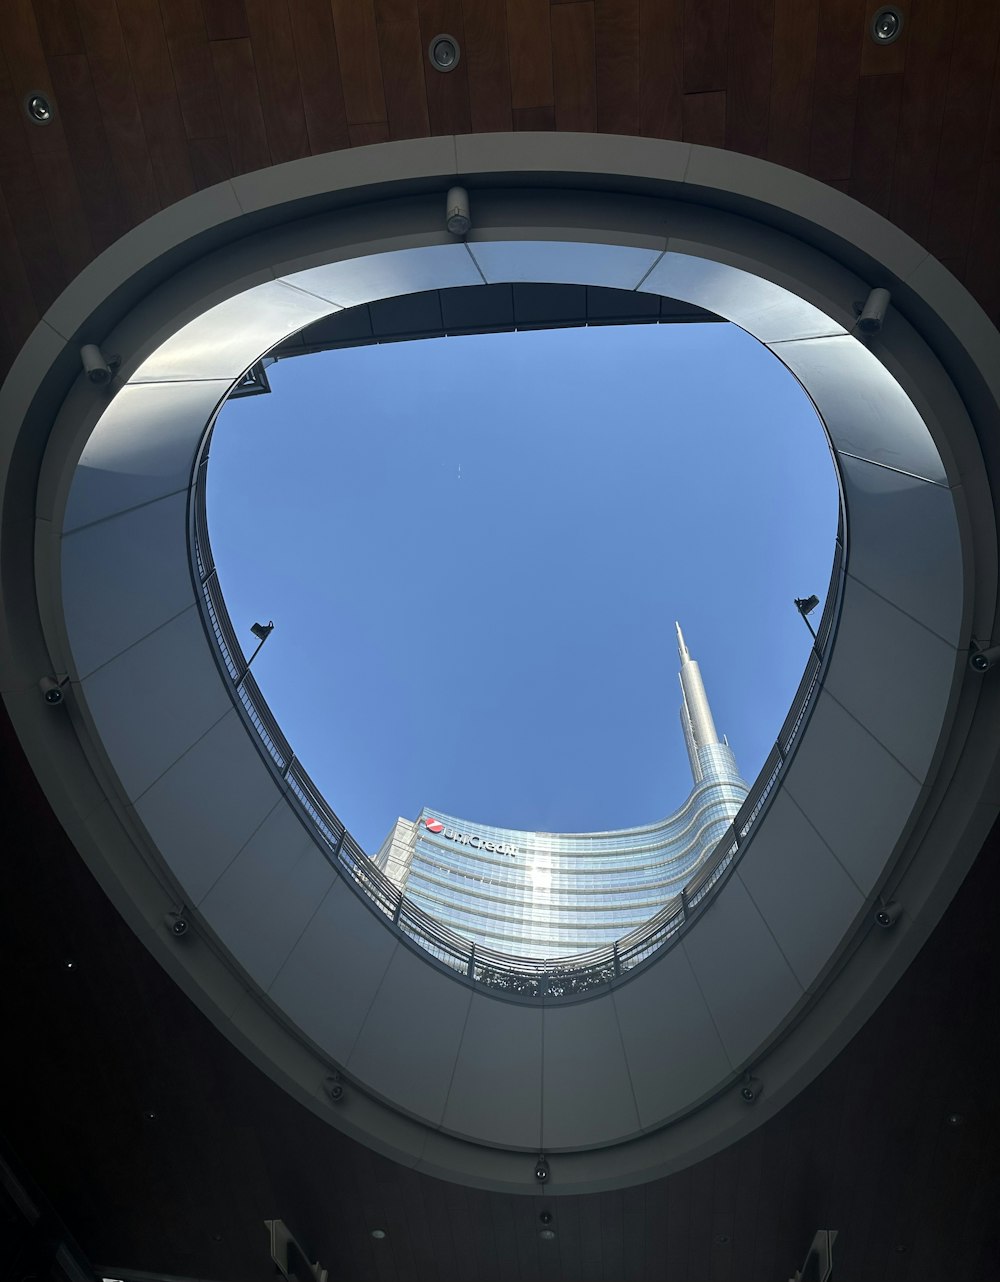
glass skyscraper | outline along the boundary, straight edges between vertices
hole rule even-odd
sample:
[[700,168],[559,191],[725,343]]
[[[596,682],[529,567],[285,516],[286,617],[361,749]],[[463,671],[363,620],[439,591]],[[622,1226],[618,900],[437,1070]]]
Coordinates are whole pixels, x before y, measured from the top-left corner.
[[681,808],[651,825],[614,831],[587,833],[546,833],[499,828],[424,808],[415,820],[398,819],[375,858],[379,867],[417,906],[460,935],[500,952],[538,958],[555,958],[606,945],[647,920],[680,892],[729,827],[748,791],[727,741],[717,733],[697,661],[692,659],[677,624],[681,695],[681,723],[694,783]]

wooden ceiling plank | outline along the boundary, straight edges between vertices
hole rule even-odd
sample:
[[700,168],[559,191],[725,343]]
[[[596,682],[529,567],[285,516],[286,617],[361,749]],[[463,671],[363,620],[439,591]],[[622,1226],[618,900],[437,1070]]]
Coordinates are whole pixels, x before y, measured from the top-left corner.
[[162,205],[169,205],[192,193],[195,189],[181,109],[159,6],[158,0],[130,0],[120,8],[123,35],[132,70],[145,136]]
[[95,250],[99,253],[128,230],[128,218],[91,77],[89,63],[84,53],[49,56],[48,63],[57,99],[62,107],[64,125]]
[[376,9],[378,37],[390,140],[428,136],[430,131],[419,24],[414,3],[412,16],[403,21],[381,22],[378,1]]
[[116,6],[112,0],[77,0],[77,7],[84,35],[91,76],[119,186],[122,192],[130,225],[136,225],[159,210],[160,202]]
[[925,243],[933,195],[937,156],[946,101],[949,68],[957,8],[947,3],[926,3],[913,6],[906,36],[908,42],[889,215],[891,220],[921,243]]
[[331,0],[348,123],[352,126],[388,121],[373,0]]
[[350,146],[350,138],[338,50],[329,0],[295,0],[290,11],[309,146],[314,155]]
[[885,75],[903,72],[905,68],[906,54],[910,28],[910,0],[894,0],[903,17],[902,31],[897,40],[889,44],[878,43],[871,37],[871,29],[875,14],[884,5],[884,0],[866,0],[865,12],[863,20],[863,44],[861,68],[861,75]]
[[639,133],[638,81],[639,59],[639,0],[595,0],[595,19],[597,99],[597,127],[601,132],[628,135]]
[[684,0],[683,63],[683,93],[698,93],[725,89],[727,84],[729,0]]
[[222,114],[201,0],[160,0],[160,10],[172,66],[185,132],[188,139],[213,139],[222,135]]
[[555,122],[555,110],[553,106],[543,106],[534,108],[514,108],[512,114],[514,131],[554,131],[556,127]]
[[208,38],[212,41],[248,38],[250,33],[244,0],[201,0]]
[[[884,216],[888,215],[892,192],[893,163],[895,157],[904,77],[899,73],[882,76],[866,76],[861,79],[857,108],[858,118],[853,137],[852,171],[847,190],[850,195]],[[866,126],[873,118],[881,123],[876,131]]]
[[808,166],[813,105],[813,91],[817,51],[819,0],[776,0],[767,160],[804,171]]
[[210,46],[227,138],[235,175],[266,167],[269,162],[269,149],[250,39],[212,40]]
[[809,173],[822,180],[845,180],[850,178],[853,139],[863,41],[865,34],[864,16],[865,0],[823,0],[820,7],[818,34],[818,57],[814,87]]
[[601,1257],[604,1276],[608,1278],[623,1278],[625,1271],[625,1221],[624,1198],[620,1189],[599,1194],[599,1218],[601,1238]]
[[60,55],[82,53],[84,49],[83,38],[73,0],[33,0],[33,7],[42,48],[47,55]]
[[639,89],[639,127],[641,136],[674,139],[680,139],[682,132],[683,29],[684,25],[683,0],[640,0]]
[[760,157],[766,155],[769,125],[774,15],[774,0],[742,0],[732,6],[730,15],[727,84],[726,146],[733,150]]
[[[956,23],[926,246],[939,259],[966,258],[974,222],[977,193],[986,138],[983,123],[989,119],[993,77],[1000,37],[1000,7],[993,5],[979,10],[976,22],[960,21]],[[995,230],[1000,231],[1000,214],[998,210]]]
[[552,64],[556,129],[592,133],[597,128],[597,102],[594,6],[592,0],[578,0],[572,3],[561,3],[551,8]]
[[724,147],[726,138],[727,94],[724,90],[698,93],[684,94],[682,101],[682,139],[686,142],[715,147]]
[[550,6],[538,0],[506,0],[512,107],[516,109],[554,106]]
[[463,52],[468,68],[471,125],[474,132],[504,132],[513,129],[510,69],[508,50],[506,0],[462,0],[463,18],[466,42]]
[[258,87],[272,163],[276,164],[303,158],[311,153],[301,90],[294,38],[287,0],[245,0]]
[[33,126],[24,118],[23,125],[52,228],[53,239],[69,272],[76,274],[90,261],[94,252],[69,148],[30,0],[5,0],[3,28],[0,34],[13,93],[20,104],[29,92],[36,90],[52,95],[55,106],[54,119],[43,127]]
[[[469,64],[465,55],[466,43],[462,0],[418,0],[419,24],[430,132],[434,135],[468,133],[472,131],[469,85]],[[452,35],[458,42],[461,52],[459,63],[451,72],[439,72],[430,64],[427,54],[431,39],[443,33]]]
[[372,122],[370,123],[349,126],[349,137],[351,146],[361,146],[377,144],[389,140],[388,122]]
[[191,139],[188,145],[191,166],[196,189],[200,190],[233,177],[234,169],[228,140],[224,135],[219,137]]

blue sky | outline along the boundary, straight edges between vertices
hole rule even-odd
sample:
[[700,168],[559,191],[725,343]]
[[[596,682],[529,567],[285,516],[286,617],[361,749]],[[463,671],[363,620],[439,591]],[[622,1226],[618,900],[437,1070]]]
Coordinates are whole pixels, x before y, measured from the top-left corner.
[[805,392],[770,353],[733,325],[693,324],[590,328],[448,338],[348,349],[279,362],[268,370],[273,394],[231,402],[219,416],[209,462],[208,515],[220,580],[236,632],[252,650],[251,622],[272,619],[277,627],[254,663],[255,676],[299,758],[364,848],[374,853],[397,815],[413,816],[425,805],[453,815],[532,830],[590,831],[650,822],[678,807],[691,787],[679,721],[675,618],[701,667],[719,730],[726,733],[748,781],[756,775],[788,710],[811,644],[791,598],[827,590],[836,530],[838,493],[826,440]]

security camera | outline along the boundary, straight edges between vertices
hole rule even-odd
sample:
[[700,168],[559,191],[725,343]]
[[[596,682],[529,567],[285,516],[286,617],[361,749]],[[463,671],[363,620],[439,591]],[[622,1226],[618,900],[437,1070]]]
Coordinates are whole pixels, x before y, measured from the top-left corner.
[[865,334],[871,334],[876,333],[882,329],[891,299],[891,295],[889,291],[883,288],[876,288],[870,292],[866,301],[862,304],[856,305],[858,312],[858,319],[856,323],[858,330]]
[[875,923],[883,929],[890,929],[896,924],[902,913],[902,906],[895,902],[886,902],[880,906],[875,915]]
[[189,930],[189,922],[183,914],[183,912],[168,912],[165,916],[165,923],[171,934],[177,938],[182,938],[188,934]]
[[756,1103],[762,1092],[763,1088],[760,1080],[747,1073],[744,1078],[740,1088],[740,1099],[749,1106]]
[[81,361],[85,372],[90,382],[96,385],[106,385],[111,381],[114,371],[120,362],[118,357],[106,358],[99,347],[95,344],[84,344],[80,350]]
[[332,1102],[339,1103],[343,1101],[345,1093],[345,1089],[343,1083],[340,1078],[339,1074],[335,1073],[327,1078],[324,1084],[324,1090]]
[[1000,645],[984,648],[978,648],[973,650],[969,658],[969,664],[972,670],[979,674],[984,674],[992,668],[1000,659]]
[[39,684],[45,703],[53,707],[61,705],[64,700],[64,688],[68,682],[68,677],[64,675],[58,675],[41,678]]
[[549,1166],[544,1156],[540,1155],[536,1161],[534,1171],[534,1178],[540,1183],[546,1183],[549,1177]]
[[471,228],[471,217],[468,193],[463,187],[455,186],[448,191],[446,201],[446,225],[449,232],[457,236],[465,236]]

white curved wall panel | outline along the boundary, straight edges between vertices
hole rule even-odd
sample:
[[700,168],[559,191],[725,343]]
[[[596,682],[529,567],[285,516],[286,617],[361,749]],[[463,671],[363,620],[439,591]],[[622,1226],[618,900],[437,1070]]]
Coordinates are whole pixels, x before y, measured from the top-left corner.
[[89,437],[74,475],[63,523],[64,534],[95,521],[188,488],[191,482],[192,460],[208,423],[231,387],[231,378],[172,384],[129,384],[119,389],[101,417],[98,429]]
[[521,282],[570,283],[633,290],[659,258],[662,250],[596,243],[519,240],[470,240],[470,248],[488,283]]
[[960,540],[953,495],[945,488],[876,464],[844,455],[840,460],[850,532],[850,575],[955,647],[960,642],[964,584],[954,570],[960,555]]
[[641,292],[660,294],[696,304],[730,320],[764,343],[845,334],[843,327],[811,304],[782,288],[740,269],[691,254],[666,252],[639,287]]
[[268,990],[269,998],[332,1060],[342,1065],[346,1064],[394,952],[403,945],[373,917],[373,913],[338,876],[306,924]]
[[920,782],[924,780],[939,738],[956,661],[954,648],[849,575],[845,581],[843,613],[823,687]]
[[768,927],[741,882],[732,876],[696,925],[681,942],[733,1067],[743,1064],[760,1045],[762,1028],[774,1030],[783,1022],[804,992]]
[[210,728],[133,803],[136,811],[180,882],[190,903],[198,903],[276,805],[282,804],[271,776],[235,708]]
[[823,690],[817,697],[808,728],[785,775],[781,788],[798,806],[865,895],[870,894],[880,878],[916,802],[920,784],[832,695]]
[[732,1067],[684,949],[673,947],[649,969],[612,992],[641,1127],[649,1127],[688,1108],[706,1089],[707,1083],[723,1081]]
[[333,884],[336,874],[300,818],[280,800],[200,900],[193,901],[203,917],[212,923],[212,929],[257,984],[266,991]]
[[314,297],[301,286],[297,288],[281,281],[270,281],[218,304],[187,324],[158,347],[129,378],[129,385],[151,382],[238,378],[262,352],[335,309],[327,299]]
[[847,335],[777,343],[770,348],[801,381],[818,407],[836,450],[943,485],[948,483],[939,453],[919,415],[899,384],[888,374],[876,357],[854,336]]
[[499,1001],[475,992],[472,997],[442,1121],[444,1129],[506,1147],[534,1148],[541,1144],[542,1010]]
[[130,646],[194,604],[194,591],[187,561],[186,517],[188,496],[181,492],[74,531],[63,538],[61,546],[61,567],[64,613],[76,670],[82,680]]
[[378,253],[370,257],[347,259],[327,265],[299,271],[282,278],[288,283],[341,307],[351,307],[377,300],[428,290],[482,284],[482,279],[464,245],[456,243]]
[[394,953],[346,1065],[347,1071],[378,1093],[408,1111],[436,1125],[442,1117],[472,997],[472,990],[429,966],[415,951],[401,945]]
[[233,709],[231,697],[222,681],[198,610],[192,605],[182,614],[168,622],[100,668],[80,684],[83,693],[106,750],[127,796],[134,801],[216,722]]
[[545,1007],[543,1015],[544,1034],[542,1128],[543,1148],[582,1147],[609,1142],[622,1135],[635,1133],[640,1125],[614,1005],[606,999],[598,998],[575,1005]]
[[845,923],[853,921],[864,908],[864,896],[827,845],[788,796],[779,790],[768,810],[767,819],[739,863],[736,875],[745,887],[803,989],[809,988],[835,953],[845,933]]

